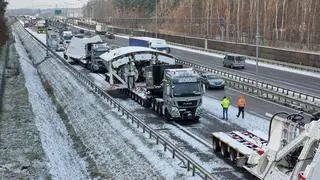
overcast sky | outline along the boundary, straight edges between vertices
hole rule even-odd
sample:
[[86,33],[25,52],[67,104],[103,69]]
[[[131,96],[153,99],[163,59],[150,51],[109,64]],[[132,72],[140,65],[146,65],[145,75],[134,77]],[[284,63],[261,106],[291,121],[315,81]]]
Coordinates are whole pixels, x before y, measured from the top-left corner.
[[61,8],[68,7],[66,8],[81,7],[89,0],[5,0],[9,3],[8,8],[9,9],[29,8],[37,8],[35,9],[42,8],[54,8],[56,7]]

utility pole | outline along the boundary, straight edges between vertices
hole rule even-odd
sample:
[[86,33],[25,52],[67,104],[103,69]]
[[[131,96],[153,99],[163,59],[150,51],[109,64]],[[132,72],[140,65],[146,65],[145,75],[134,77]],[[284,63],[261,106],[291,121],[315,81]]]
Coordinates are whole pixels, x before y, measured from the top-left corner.
[[49,49],[48,51],[49,43],[49,38],[48,29],[49,23],[47,18],[45,21],[45,25],[46,39],[46,47],[47,45],[46,51],[46,55],[45,59],[49,57]]
[[[256,73],[255,71],[256,77],[256,86],[258,89],[258,66],[259,50],[259,36],[260,38],[259,31],[259,9],[260,3],[259,5],[260,0],[256,0],[257,5],[256,10]],[[257,92],[258,94],[258,91]]]
[[156,38],[158,38],[158,12],[157,1],[159,0],[155,0],[156,12]]
[[191,30],[191,35],[193,32],[193,0],[190,0],[190,24],[191,28],[190,26]]

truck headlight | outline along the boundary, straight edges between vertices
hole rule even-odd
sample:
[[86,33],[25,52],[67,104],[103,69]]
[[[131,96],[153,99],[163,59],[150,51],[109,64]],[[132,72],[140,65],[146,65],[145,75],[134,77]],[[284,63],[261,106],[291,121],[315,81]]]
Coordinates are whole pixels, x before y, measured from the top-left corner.
[[203,112],[203,108],[200,106],[198,107],[197,108],[195,114],[196,116],[200,116],[202,113]]
[[172,107],[171,110],[171,116],[174,117],[180,117],[180,113],[178,108],[174,107]]

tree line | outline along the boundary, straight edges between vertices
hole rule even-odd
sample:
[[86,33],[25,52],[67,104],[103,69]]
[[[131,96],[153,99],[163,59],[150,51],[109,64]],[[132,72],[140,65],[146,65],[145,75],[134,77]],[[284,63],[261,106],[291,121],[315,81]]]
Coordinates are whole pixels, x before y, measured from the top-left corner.
[[[151,0],[147,1],[143,0],[90,0],[84,8],[85,15],[99,21],[106,22],[111,24],[128,28],[140,28],[148,30],[156,30],[160,32],[174,34],[181,34],[230,41],[241,43],[255,43],[257,34],[261,43],[265,45],[280,47],[287,47],[301,49],[320,50],[320,21],[316,18],[320,16],[320,0],[200,0]],[[256,30],[257,18],[259,19],[259,34]]]

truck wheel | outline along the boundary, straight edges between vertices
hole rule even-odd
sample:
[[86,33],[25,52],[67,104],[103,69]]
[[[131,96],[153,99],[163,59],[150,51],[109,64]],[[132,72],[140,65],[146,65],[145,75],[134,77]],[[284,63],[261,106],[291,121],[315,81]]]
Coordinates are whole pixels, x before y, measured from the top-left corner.
[[212,147],[214,152],[219,152],[220,150],[219,140],[215,138],[213,138],[212,146],[214,147]]
[[163,108],[161,103],[159,103],[158,108],[158,114],[161,116],[163,116],[162,108]]
[[229,154],[228,155],[228,150],[226,149],[228,149],[227,145],[222,142],[221,143],[221,147],[220,151],[223,157],[227,157]]
[[230,148],[229,157],[231,161],[231,162],[235,163],[237,158],[237,152],[235,150],[231,149]]
[[172,121],[172,118],[170,114],[169,114],[167,109],[165,109],[165,116],[167,121]]
[[155,112],[156,108],[155,105],[156,107],[155,101],[152,101],[151,104],[152,111],[153,109]]

